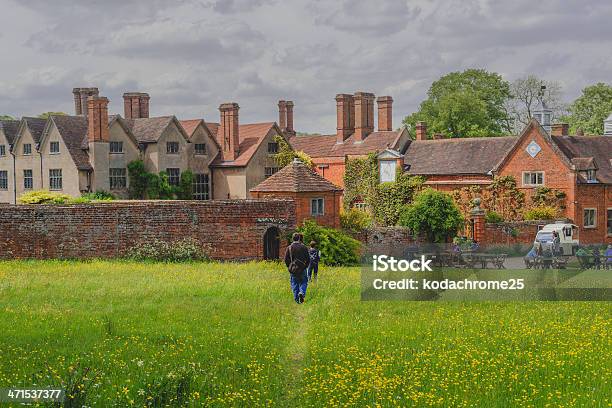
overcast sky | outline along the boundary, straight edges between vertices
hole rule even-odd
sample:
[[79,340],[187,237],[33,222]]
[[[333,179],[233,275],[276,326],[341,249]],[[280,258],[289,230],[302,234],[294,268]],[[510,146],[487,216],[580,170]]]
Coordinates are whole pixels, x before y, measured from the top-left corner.
[[97,86],[111,101],[110,112],[122,113],[121,93],[132,90],[151,93],[151,115],[175,114],[181,119],[201,117],[218,122],[218,105],[232,100],[241,104],[240,119],[243,123],[277,120],[277,99],[294,100],[297,131],[335,133],[335,94],[365,91],[394,96],[394,125],[398,127],[403,117],[417,109],[431,83],[445,73],[475,67],[497,72],[509,80],[529,73],[562,83],[567,101],[573,100],[584,86],[601,81],[612,83],[612,0],[518,0],[506,1],[464,0],[442,1],[358,0],[334,1],[300,0],[104,0],[0,0],[0,113],[22,116],[48,111],[73,112],[71,88]]

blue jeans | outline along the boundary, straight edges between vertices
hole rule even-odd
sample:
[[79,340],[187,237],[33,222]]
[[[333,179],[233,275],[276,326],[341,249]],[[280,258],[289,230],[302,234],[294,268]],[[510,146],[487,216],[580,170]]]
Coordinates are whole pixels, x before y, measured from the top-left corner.
[[290,282],[292,291],[294,296],[294,299],[297,303],[299,293],[302,293],[305,297],[308,283],[308,279],[305,271],[303,271],[301,275],[296,275],[290,274]]
[[311,281],[313,280],[313,273],[315,281],[317,279],[318,269],[318,262],[316,263],[311,262],[308,267],[307,270],[307,272],[308,280]]

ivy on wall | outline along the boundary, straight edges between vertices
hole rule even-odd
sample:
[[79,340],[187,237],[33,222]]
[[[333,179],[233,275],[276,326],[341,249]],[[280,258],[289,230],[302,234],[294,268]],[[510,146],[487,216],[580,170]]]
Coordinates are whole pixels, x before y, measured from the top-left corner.
[[302,151],[295,151],[283,137],[276,135],[273,140],[278,144],[278,152],[273,156],[276,163],[281,169],[291,163],[296,157],[312,169],[314,164],[311,158],[307,154]]
[[158,174],[147,172],[142,160],[137,160],[129,163],[128,166],[129,188],[128,190],[130,199],[181,199],[188,200],[192,199],[193,189],[193,173],[189,170],[182,172],[180,176],[180,181],[178,186],[170,185],[166,171]]
[[422,186],[424,179],[420,177],[409,176],[398,169],[396,182],[379,183],[378,165],[377,156],[373,153],[364,158],[356,158],[348,159],[345,166],[344,182],[345,186],[343,204],[346,212],[357,202],[364,202],[368,210],[372,215],[376,224],[385,226],[396,225],[399,219],[400,213],[404,205],[411,202],[414,195]]

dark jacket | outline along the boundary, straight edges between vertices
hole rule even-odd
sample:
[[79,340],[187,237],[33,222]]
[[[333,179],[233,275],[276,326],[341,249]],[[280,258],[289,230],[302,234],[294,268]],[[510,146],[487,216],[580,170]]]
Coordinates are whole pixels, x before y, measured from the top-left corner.
[[[287,267],[291,264],[291,255],[293,260],[298,260],[300,265],[304,265],[303,266],[304,271],[308,267],[310,260],[308,249],[309,248],[300,242],[294,242],[286,248],[284,260]],[[291,249],[291,254],[290,256],[290,247]]]

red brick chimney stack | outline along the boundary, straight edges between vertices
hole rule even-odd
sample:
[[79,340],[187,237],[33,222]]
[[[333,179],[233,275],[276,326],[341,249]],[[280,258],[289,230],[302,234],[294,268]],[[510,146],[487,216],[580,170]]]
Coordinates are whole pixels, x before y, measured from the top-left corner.
[[355,120],[354,119],[354,103],[353,96],[349,94],[337,94],[335,99],[337,106],[337,143],[343,143],[354,131]]
[[417,122],[416,127],[416,140],[427,140],[427,127],[426,122]]
[[393,131],[392,122],[392,110],[393,98],[390,96],[382,96],[377,98],[378,112],[378,131]]
[[553,124],[551,127],[551,135],[554,136],[567,136],[569,133],[569,124],[565,123],[559,123],[557,124]]
[[294,105],[293,101],[286,101],[286,133],[294,135],[295,133],[294,126],[294,122],[293,109]]
[[99,92],[98,88],[92,87],[94,88],[73,88],[73,93],[75,108],[75,115],[84,115],[86,118],[88,114],[88,98],[91,96],[99,96]]
[[109,142],[108,113],[108,100],[106,97],[92,96],[88,99],[87,111],[88,123],[88,139],[89,143],[98,142]]
[[374,129],[374,101],[375,97],[374,94],[365,92],[357,92],[354,94],[355,128],[355,142],[363,141]]
[[236,103],[224,103],[219,106],[220,116],[220,126],[218,132],[218,141],[222,149],[222,157],[223,161],[233,161],[238,157],[239,153],[239,115],[238,117],[239,105]]
[[149,103],[150,97],[148,93],[134,92],[123,93],[124,105],[124,115],[126,119],[149,118]]
[[287,127],[287,112],[286,101],[284,100],[279,100],[278,104],[279,110],[279,120],[278,124],[281,130],[281,131],[285,132]]

